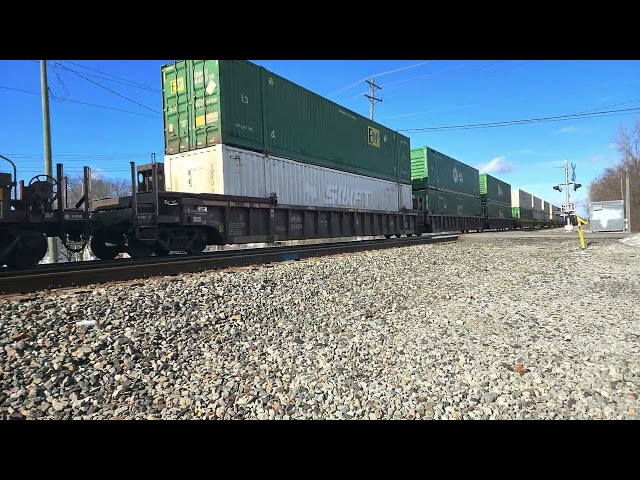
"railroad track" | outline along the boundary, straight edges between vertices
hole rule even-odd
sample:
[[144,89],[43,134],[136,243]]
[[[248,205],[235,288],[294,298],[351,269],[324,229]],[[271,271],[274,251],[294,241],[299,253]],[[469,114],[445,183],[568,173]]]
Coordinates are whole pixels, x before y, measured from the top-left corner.
[[429,235],[425,236],[390,239],[342,242],[280,247],[259,248],[220,252],[212,252],[199,255],[174,255],[167,257],[152,257],[145,259],[121,259],[109,261],[97,261],[75,262],[57,265],[45,264],[29,270],[12,270],[4,268],[0,270],[0,295],[32,293],[53,288],[79,287],[94,284],[141,279],[150,277],[202,272],[215,269],[263,264],[345,253],[433,243],[449,242],[458,240],[459,235]]

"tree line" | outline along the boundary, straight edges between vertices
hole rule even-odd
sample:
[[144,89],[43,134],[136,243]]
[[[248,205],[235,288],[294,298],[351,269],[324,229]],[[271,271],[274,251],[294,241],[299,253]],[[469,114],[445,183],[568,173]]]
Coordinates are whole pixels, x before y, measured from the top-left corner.
[[625,169],[628,168],[630,187],[630,225],[633,232],[640,232],[640,118],[629,127],[621,125],[614,139],[614,144],[620,156],[618,160],[611,165],[605,168],[601,175],[594,179],[588,187],[589,202],[593,202],[624,199],[626,188]]

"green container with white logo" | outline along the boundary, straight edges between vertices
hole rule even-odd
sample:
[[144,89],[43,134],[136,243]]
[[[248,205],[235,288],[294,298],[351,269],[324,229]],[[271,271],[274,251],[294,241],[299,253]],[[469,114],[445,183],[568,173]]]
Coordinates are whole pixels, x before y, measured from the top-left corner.
[[165,132],[165,154],[169,155],[181,152],[197,150],[221,144],[273,155],[332,169],[407,184],[411,183],[410,148],[409,138],[250,62],[242,60],[184,60],[161,67]]
[[487,217],[492,218],[500,219],[501,218],[513,218],[512,206],[502,203],[488,201],[484,204],[485,208],[484,213]]
[[479,178],[480,194],[483,201],[497,203],[506,205],[510,207],[511,205],[511,185],[488,174],[480,174]]
[[479,170],[452,158],[427,146],[411,149],[411,174],[413,187],[417,190],[428,188],[434,188],[441,192],[457,193],[480,199],[479,188]]

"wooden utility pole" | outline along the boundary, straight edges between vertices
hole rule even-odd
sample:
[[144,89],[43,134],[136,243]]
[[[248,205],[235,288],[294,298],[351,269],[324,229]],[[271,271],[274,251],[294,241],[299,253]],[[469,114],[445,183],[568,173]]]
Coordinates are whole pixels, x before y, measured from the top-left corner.
[[630,214],[631,210],[630,187],[629,169],[628,165],[625,169],[626,185],[625,211],[625,215],[627,219],[627,232],[631,232]]
[[[43,124],[45,174],[53,178],[51,145],[50,126],[49,101],[49,97],[46,60],[40,60],[41,85]],[[58,259],[57,245],[54,238],[48,237],[48,244],[49,263],[57,263]]]
[[371,104],[370,107],[370,119],[373,120],[374,118],[374,108],[375,102],[382,102],[382,98],[375,98],[375,90],[383,88],[376,85],[373,76],[370,80],[366,80],[371,89],[371,94],[365,94],[366,97],[369,98]]

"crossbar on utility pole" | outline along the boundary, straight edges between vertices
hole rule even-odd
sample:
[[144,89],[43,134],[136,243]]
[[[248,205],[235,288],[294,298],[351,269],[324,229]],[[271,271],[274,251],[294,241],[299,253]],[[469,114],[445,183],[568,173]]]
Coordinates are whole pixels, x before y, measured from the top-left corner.
[[[51,179],[53,178],[51,145],[50,124],[49,101],[49,97],[47,75],[47,69],[46,60],[40,60],[41,85],[43,124],[45,174],[49,176],[49,182],[53,183]],[[57,263],[58,259],[57,245],[54,238],[48,237],[48,245],[49,263]]]
[[375,102],[382,102],[382,98],[375,98],[375,90],[383,88],[377,85],[376,85],[373,76],[370,80],[366,80],[371,89],[371,94],[364,94],[370,101],[370,119],[373,120],[374,118],[374,108]]

